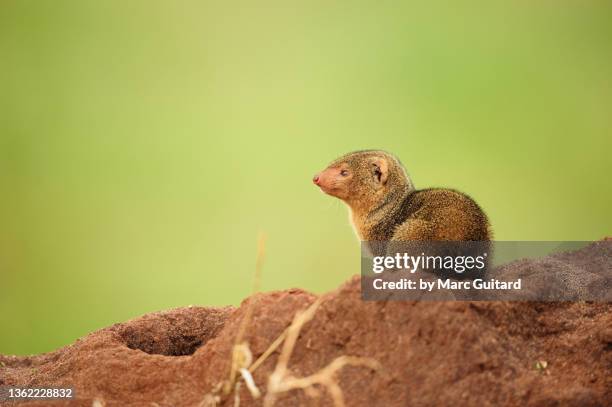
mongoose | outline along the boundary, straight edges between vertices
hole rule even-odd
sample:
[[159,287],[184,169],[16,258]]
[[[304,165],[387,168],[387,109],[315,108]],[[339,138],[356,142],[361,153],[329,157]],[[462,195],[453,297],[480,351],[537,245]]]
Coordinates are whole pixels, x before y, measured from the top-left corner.
[[349,206],[351,220],[358,238],[363,241],[488,241],[492,238],[487,216],[475,201],[463,193],[450,189],[435,188],[416,190],[401,163],[396,157],[386,152],[377,150],[364,150],[347,154],[333,161],[326,169],[314,176],[313,181],[324,192],[340,199]]

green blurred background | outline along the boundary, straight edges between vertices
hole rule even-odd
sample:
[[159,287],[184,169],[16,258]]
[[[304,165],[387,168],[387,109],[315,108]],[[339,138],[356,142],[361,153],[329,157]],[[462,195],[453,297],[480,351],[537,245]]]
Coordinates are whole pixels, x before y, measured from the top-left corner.
[[355,149],[382,148],[399,155],[418,187],[451,186],[468,192],[480,202],[492,219],[498,240],[595,240],[611,232],[612,41],[612,4],[608,1],[577,1],[363,2],[313,1],[309,2],[97,1],[1,1],[0,10],[0,353],[26,354],[54,350],[91,331],[151,311],[192,304],[213,305],[237,304],[250,292],[258,230],[268,234],[263,290],[299,287],[319,293],[333,289],[359,270],[359,248],[341,203],[320,193],[310,182],[313,174],[339,155]]

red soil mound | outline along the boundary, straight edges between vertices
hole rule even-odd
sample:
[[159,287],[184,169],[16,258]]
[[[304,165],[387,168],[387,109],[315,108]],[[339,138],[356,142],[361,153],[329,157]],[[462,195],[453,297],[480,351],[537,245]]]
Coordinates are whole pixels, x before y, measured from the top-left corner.
[[[465,302],[366,302],[361,300],[359,278],[354,277],[337,290],[322,296],[323,300],[313,319],[303,327],[289,364],[292,375],[299,377],[314,373],[341,355],[364,356],[376,359],[383,367],[379,370],[355,366],[344,367],[337,375],[347,406],[436,406],[440,405],[537,406],[606,406],[612,399],[612,305],[587,303]],[[67,401],[31,401],[22,405],[30,406],[198,406],[217,384],[229,377],[232,348],[241,322],[250,303],[253,314],[244,337],[256,358],[287,328],[296,313],[313,303],[316,297],[299,289],[255,295],[243,302],[239,308],[183,308],[151,314],[95,332],[58,351],[31,357],[0,356],[0,385],[74,387],[77,398]],[[301,390],[291,390],[277,399],[276,406],[333,405],[329,395],[322,387],[319,396],[313,400]],[[255,383],[265,393],[267,381],[278,360],[277,350],[254,374]],[[240,389],[240,406],[261,405],[261,399],[254,400],[243,384]],[[223,406],[234,406],[234,394],[220,401]],[[584,259],[579,254],[559,259]]]

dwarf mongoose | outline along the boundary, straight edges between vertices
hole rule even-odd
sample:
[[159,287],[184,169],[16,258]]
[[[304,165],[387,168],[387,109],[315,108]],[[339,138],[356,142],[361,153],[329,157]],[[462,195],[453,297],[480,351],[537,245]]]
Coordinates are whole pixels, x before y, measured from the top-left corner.
[[349,206],[351,220],[358,238],[363,241],[428,241],[435,240],[458,241],[487,241],[491,239],[491,233],[487,217],[477,203],[468,196],[455,190],[438,188],[416,190],[401,163],[396,157],[386,152],[377,150],[366,150],[353,152],[336,159],[327,168],[316,175],[312,181],[325,193],[341,199]]

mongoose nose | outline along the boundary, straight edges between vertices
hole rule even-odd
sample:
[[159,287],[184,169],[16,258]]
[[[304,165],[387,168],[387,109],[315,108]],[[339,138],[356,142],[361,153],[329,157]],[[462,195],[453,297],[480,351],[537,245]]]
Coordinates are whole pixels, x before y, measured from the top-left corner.
[[318,175],[315,175],[313,179],[313,183],[317,185],[319,185],[320,179]]

